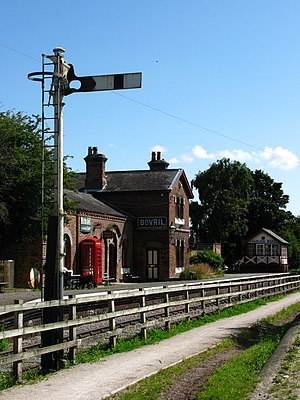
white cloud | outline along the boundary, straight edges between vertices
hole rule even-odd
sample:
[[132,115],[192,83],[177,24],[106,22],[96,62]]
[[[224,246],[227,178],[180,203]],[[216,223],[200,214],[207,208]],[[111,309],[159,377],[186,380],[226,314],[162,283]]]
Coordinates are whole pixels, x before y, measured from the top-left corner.
[[195,157],[202,159],[211,159],[215,158],[215,155],[212,153],[208,153],[202,146],[198,145],[197,145],[193,147],[192,152],[193,153]]
[[181,160],[185,163],[190,164],[194,161],[194,157],[191,157],[193,156],[187,153],[181,155]]
[[181,162],[181,160],[176,157],[171,158],[170,160],[168,160],[170,164],[180,164]]
[[162,154],[167,152],[167,148],[166,148],[163,146],[159,145],[155,145],[151,150],[155,152],[161,152]]
[[210,153],[200,145],[195,145],[189,153],[184,153],[179,156],[171,158],[169,162],[173,164],[191,164],[197,159],[207,159],[228,158],[249,164],[251,164],[250,168],[256,168],[263,169],[264,162],[270,168],[285,170],[290,170],[295,168],[299,165],[299,161],[296,155],[291,151],[280,146],[273,148],[266,146],[263,151],[253,151],[249,152],[239,149],[228,150],[228,149],[221,150],[215,153]]
[[233,151],[227,150],[223,150],[218,152],[217,154],[221,157],[223,157],[238,160],[242,162],[252,161],[254,157],[255,154],[252,152],[252,153],[239,149],[234,149]]
[[268,161],[268,166],[272,168],[280,169],[285,170],[289,170],[293,169],[297,167],[299,163],[299,160],[295,154],[289,150],[284,148],[280,146],[277,146],[277,147],[273,149],[270,147],[265,147],[265,149],[263,153],[262,154],[262,158]]

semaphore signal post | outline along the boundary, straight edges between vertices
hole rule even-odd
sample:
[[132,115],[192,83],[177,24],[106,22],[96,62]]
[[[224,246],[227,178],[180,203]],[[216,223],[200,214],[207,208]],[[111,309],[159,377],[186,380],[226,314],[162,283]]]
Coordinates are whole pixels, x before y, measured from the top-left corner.
[[[45,173],[45,152],[46,148],[52,147],[54,156],[54,188],[53,215],[49,216],[44,288],[42,288],[42,300],[48,300],[63,299],[63,289],[64,245],[64,222],[63,191],[63,97],[75,93],[142,88],[142,73],[132,73],[90,76],[76,76],[73,64],[68,64],[64,58],[65,49],[58,47],[53,49],[53,55],[42,55],[42,71],[29,73],[28,79],[40,82],[42,86],[42,137],[43,145],[42,168],[42,209],[44,207],[47,196]],[[54,344],[62,341],[62,332],[57,337],[51,332],[45,332],[44,342]],[[51,360],[47,360],[45,369],[59,369],[59,357],[55,353]],[[54,314],[44,316],[44,323],[54,322],[59,316]],[[49,145],[49,136],[53,137],[53,143]]]

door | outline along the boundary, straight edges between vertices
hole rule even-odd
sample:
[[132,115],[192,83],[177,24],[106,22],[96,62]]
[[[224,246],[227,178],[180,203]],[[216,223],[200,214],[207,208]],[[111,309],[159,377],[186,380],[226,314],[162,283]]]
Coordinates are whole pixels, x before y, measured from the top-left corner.
[[150,280],[158,280],[159,276],[159,267],[158,263],[159,255],[159,251],[156,249],[148,249],[147,252],[147,278]]

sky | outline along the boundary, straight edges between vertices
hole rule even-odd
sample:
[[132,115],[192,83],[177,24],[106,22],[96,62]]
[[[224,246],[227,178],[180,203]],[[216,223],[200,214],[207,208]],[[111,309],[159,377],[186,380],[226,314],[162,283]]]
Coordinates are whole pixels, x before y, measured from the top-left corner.
[[147,169],[152,151],[162,151],[162,157],[170,163],[170,168],[183,168],[190,182],[199,171],[205,171],[213,163],[225,157],[245,163],[251,170],[260,169],[282,184],[284,193],[291,197],[287,208],[295,215],[300,215],[299,161],[300,157],[300,33],[299,23],[300,1],[296,0],[87,0],[69,1],[12,0],[1,2],[0,27],[0,111],[10,110],[30,115],[41,114],[41,84],[26,79],[28,73],[42,71],[42,54],[52,55],[55,47],[65,48],[65,61],[73,65],[77,76],[88,76],[132,72],[143,72],[143,83],[141,89],[72,94],[64,98],[64,154],[71,156],[66,163],[75,171],[84,171],[88,146],[95,146],[108,157],[107,170]]

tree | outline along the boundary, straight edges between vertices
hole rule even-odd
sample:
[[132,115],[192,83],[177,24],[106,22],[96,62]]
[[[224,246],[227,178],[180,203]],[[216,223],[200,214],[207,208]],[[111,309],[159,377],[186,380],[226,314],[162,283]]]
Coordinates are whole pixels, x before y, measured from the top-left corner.
[[[222,243],[222,248],[228,264],[240,250],[240,238],[245,236],[248,231],[248,223],[247,216],[253,182],[251,172],[247,166],[237,161],[231,162],[229,159],[223,158],[210,166],[208,170],[198,173],[192,183],[199,193],[200,206],[193,204],[191,208],[191,217],[193,228],[196,227],[196,232],[202,241]],[[200,217],[200,221],[196,219]]]
[[295,217],[289,212],[287,212],[288,218],[285,223],[285,226],[281,229],[279,233],[285,240],[289,242],[288,252],[289,260],[289,267],[292,269],[298,269],[299,271],[300,265],[300,216]]
[[260,170],[253,172],[245,165],[237,161],[232,162],[225,158],[214,163],[205,171],[198,173],[192,183],[199,193],[200,204],[191,202],[190,212],[193,229],[201,241],[216,242],[222,242],[222,253],[225,257],[225,262],[231,264],[240,257],[244,240],[251,234],[264,227],[278,232],[285,227],[286,222],[289,218],[289,214],[284,209],[288,201],[288,196],[283,193],[282,184],[276,182],[267,174]]
[[1,171],[0,192],[0,234],[1,248],[4,250],[11,241],[21,240],[30,236],[30,232],[36,232],[36,218],[40,205],[41,145],[41,140],[38,128],[39,121],[38,117],[32,117],[24,116],[20,113],[5,112],[0,114],[0,133],[1,137],[0,150],[0,167]]
[[[26,116],[19,112],[13,113],[8,111],[0,113],[0,168],[1,172],[0,187],[0,240],[1,258],[8,256],[8,249],[12,244],[21,243],[25,241],[32,241],[41,235],[41,176],[42,142],[41,133],[39,128],[40,118],[37,116]],[[45,162],[47,182],[48,187],[53,187],[53,153],[51,149],[45,151]],[[45,214],[46,216],[52,211],[52,207],[49,203],[49,207]],[[65,166],[66,177],[70,173]],[[51,191],[47,196],[52,196]]]
[[248,216],[249,224],[249,234],[253,234],[261,228],[264,227],[278,232],[278,231],[282,229],[284,224],[288,217],[284,210],[289,200],[289,196],[284,194],[282,187],[282,183],[277,183],[266,173],[260,170],[255,170],[252,174],[254,182],[250,205],[249,206],[249,212]]

